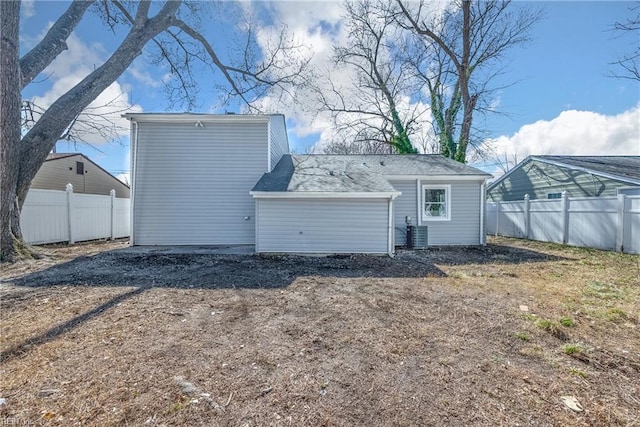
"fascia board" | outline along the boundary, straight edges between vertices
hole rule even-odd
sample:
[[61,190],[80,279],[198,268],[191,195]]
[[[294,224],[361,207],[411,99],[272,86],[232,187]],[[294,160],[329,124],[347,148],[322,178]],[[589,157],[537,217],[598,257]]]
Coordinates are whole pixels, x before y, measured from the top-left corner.
[[394,198],[399,196],[403,193],[397,191],[393,192],[280,192],[258,191],[250,191],[250,195],[256,198],[276,198],[280,199],[284,198],[291,199],[301,199],[318,198],[333,199],[337,198],[344,199],[383,198],[385,199]]

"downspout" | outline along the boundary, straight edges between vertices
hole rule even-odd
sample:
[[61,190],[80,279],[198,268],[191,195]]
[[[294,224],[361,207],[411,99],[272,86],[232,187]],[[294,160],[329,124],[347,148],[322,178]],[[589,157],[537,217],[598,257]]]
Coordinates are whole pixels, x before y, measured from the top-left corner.
[[480,243],[482,246],[486,246],[486,232],[485,228],[486,204],[486,180],[484,180],[481,185],[480,198]]
[[391,196],[388,201],[388,247],[387,253],[389,257],[394,257],[394,245],[393,232],[394,228],[393,219],[393,201],[396,196]]
[[271,125],[271,118],[269,115],[267,125],[267,170],[266,172],[268,173],[272,171],[271,153],[272,149],[271,144],[272,146]]
[[134,126],[133,138],[131,142],[130,167],[130,178],[131,182],[130,193],[130,239],[129,246],[135,246],[134,237],[134,215],[135,193],[135,182],[137,158],[138,138],[138,134],[139,124],[134,120],[130,118],[133,128]]

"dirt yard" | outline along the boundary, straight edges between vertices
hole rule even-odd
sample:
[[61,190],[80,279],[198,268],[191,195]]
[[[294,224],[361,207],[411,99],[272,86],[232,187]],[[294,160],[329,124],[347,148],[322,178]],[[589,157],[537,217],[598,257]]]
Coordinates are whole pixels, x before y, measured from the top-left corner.
[[486,248],[434,249],[417,252],[400,251],[396,258],[360,256],[313,257],[150,253],[129,251],[125,242],[107,242],[45,248],[43,259],[1,265],[0,412],[1,425],[112,426],[350,426],[563,425],[640,426],[640,257],[508,239],[493,239]]

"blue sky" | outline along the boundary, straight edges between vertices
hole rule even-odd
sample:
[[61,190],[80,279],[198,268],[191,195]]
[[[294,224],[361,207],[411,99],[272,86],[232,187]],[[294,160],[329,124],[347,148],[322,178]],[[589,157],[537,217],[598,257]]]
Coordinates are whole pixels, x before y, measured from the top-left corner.
[[[488,131],[487,137],[498,158],[521,160],[529,154],[640,154],[640,85],[637,81],[607,77],[613,69],[609,63],[639,43],[638,35],[619,36],[610,30],[613,23],[631,17],[633,2],[536,2],[545,12],[545,19],[536,25],[531,35],[533,40],[528,46],[511,51],[503,81],[516,83],[498,92],[494,100],[498,110],[508,115],[488,115],[485,127]],[[271,12],[270,22],[277,24],[264,27],[265,38],[281,22],[317,54],[315,63],[321,66],[339,32],[341,11],[339,2],[288,1],[234,4],[222,2],[223,9],[214,13],[215,25],[206,25],[208,34],[224,57],[229,38],[238,37],[235,26],[241,12],[251,10],[261,15],[266,9]],[[36,100],[44,106],[106,58],[123,36],[108,31],[94,15],[87,15],[69,42],[69,49],[45,72],[46,76],[24,90],[23,98]],[[112,99],[114,93],[122,93],[120,100],[137,111],[155,112],[172,111],[162,89],[162,81],[169,76],[166,68],[150,66],[141,58],[104,94],[104,99]],[[24,1],[21,31],[23,50],[32,46],[67,6],[68,2]],[[120,142],[105,144],[95,140],[94,147],[60,142],[58,152],[81,151],[115,175],[127,174],[129,138],[124,131]],[[305,115],[298,106],[286,105],[278,109],[288,117],[290,148],[303,152],[326,137],[329,124]],[[238,106],[218,107],[212,83],[219,77],[202,72],[200,99],[202,104],[198,112],[220,112],[237,110]],[[478,165],[493,173],[498,162],[489,161]]]

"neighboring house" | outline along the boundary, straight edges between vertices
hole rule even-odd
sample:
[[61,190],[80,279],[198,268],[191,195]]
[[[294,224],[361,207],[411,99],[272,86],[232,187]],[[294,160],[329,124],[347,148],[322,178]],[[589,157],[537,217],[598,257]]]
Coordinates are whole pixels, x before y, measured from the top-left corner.
[[429,245],[480,245],[485,243],[484,216],[485,182],[491,175],[438,155],[289,155],[284,115],[126,114],[132,122],[132,245],[255,245],[256,252],[327,253],[393,253],[395,246],[404,245],[407,218],[414,225],[427,225]]
[[487,187],[487,200],[493,202],[523,200],[527,193],[531,199],[552,199],[562,197],[562,192],[566,192],[568,197],[585,197],[614,196],[619,193],[630,194],[640,194],[640,156],[530,156]]
[[84,155],[80,153],[50,153],[32,181],[31,188],[36,189],[44,189],[64,191],[67,184],[72,183],[74,193],[109,195],[113,188],[116,192],[116,196],[120,198],[130,198],[130,188]]

